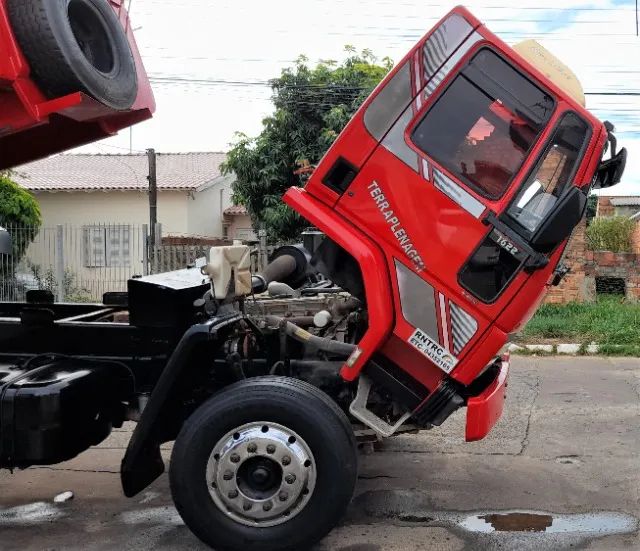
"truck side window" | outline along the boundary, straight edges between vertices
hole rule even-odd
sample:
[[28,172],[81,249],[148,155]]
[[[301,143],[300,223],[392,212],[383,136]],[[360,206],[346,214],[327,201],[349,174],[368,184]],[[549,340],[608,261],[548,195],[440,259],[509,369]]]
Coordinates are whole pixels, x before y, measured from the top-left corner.
[[515,275],[523,262],[499,245],[495,235],[492,231],[482,243],[459,273],[459,284],[484,302],[489,303],[495,300]]
[[561,196],[570,184],[579,163],[579,159],[582,148],[589,135],[589,128],[586,122],[573,113],[568,113],[561,120],[552,137],[550,142],[532,174],[526,181],[517,197],[508,210],[508,215],[527,231],[533,234],[551,211]]
[[483,49],[478,53],[452,82],[413,131],[412,139],[417,147],[442,165],[483,196],[493,199],[501,197],[522,165],[530,149],[538,138],[553,111],[554,102],[551,97],[518,72],[491,50]]

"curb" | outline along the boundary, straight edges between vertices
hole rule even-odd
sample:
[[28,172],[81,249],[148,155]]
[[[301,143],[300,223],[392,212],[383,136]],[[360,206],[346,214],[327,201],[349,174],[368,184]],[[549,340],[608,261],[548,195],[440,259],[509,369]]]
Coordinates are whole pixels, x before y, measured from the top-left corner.
[[508,345],[507,350],[514,354],[525,354],[536,353],[550,355],[554,354],[563,355],[595,355],[599,353],[600,349],[600,345],[593,343],[586,345],[576,343],[554,344],[540,344],[518,345],[513,343]]

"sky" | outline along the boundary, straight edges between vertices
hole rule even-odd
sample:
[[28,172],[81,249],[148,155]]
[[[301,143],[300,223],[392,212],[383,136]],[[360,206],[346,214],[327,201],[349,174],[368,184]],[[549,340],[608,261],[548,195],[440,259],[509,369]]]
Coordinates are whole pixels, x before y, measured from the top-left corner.
[[[139,152],[151,147],[161,152],[227,151],[237,131],[253,136],[260,132],[262,119],[272,112],[271,89],[263,83],[276,76],[302,53],[314,63],[321,59],[344,59],[344,45],[371,49],[380,58],[387,56],[398,62],[421,36],[456,4],[439,0],[241,0],[131,0],[131,15],[141,53],[154,88],[158,110],[153,120],[81,150],[97,153]],[[636,35],[636,0],[517,0],[466,0],[465,5],[509,45],[527,38],[535,38],[571,68],[581,81],[587,94],[587,107],[601,119],[615,123],[620,144],[629,149],[629,160],[623,182],[607,194],[640,194],[640,39]]]

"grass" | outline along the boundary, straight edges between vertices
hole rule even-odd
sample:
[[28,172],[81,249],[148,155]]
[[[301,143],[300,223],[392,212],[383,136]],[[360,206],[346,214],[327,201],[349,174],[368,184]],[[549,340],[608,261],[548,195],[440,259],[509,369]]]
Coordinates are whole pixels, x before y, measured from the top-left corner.
[[629,302],[620,297],[604,297],[593,303],[571,303],[564,305],[547,304],[542,306],[517,338],[518,342],[529,342],[552,339],[562,342],[586,344],[592,342],[602,345],[601,354],[618,354],[636,355],[640,350],[640,303]]

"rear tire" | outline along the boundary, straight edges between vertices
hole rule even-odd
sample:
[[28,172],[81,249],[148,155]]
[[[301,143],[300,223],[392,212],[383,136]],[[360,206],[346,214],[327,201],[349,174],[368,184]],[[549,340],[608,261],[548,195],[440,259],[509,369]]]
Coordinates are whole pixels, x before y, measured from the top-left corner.
[[113,109],[126,110],[132,106],[137,96],[138,88],[136,66],[128,39],[113,9],[107,0],[7,0],[8,10],[13,30],[19,44],[31,67],[31,76],[48,98],[55,98],[81,91]]
[[203,542],[220,551],[301,551],[309,548],[325,536],[341,519],[352,497],[357,477],[357,459],[356,444],[350,422],[345,415],[327,395],[307,383],[288,378],[265,377],[246,380],[228,387],[204,403],[185,423],[174,445],[170,471],[171,488],[175,504],[185,523]]

